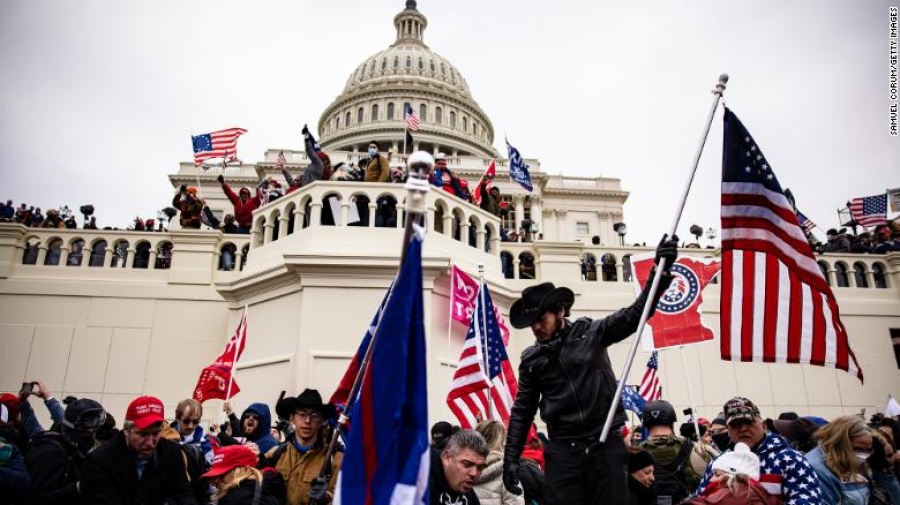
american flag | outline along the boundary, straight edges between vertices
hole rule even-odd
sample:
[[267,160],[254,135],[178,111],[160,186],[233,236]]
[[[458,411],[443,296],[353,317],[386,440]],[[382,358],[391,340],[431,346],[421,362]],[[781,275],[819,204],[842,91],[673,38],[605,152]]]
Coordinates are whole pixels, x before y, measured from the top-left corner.
[[798,220],[800,226],[806,233],[810,233],[817,225],[813,222],[801,212],[799,210],[795,210],[796,216]]
[[661,399],[661,388],[658,376],[658,351],[653,351],[650,358],[647,363],[647,367],[642,379],[638,390],[641,397],[647,402],[654,401]]
[[[486,285],[482,284],[461,355],[447,398],[447,403],[463,428],[472,428],[481,420],[498,419],[508,424],[509,413],[517,393],[517,382],[502,340],[498,323],[493,310],[483,310],[483,307],[493,307],[493,303]],[[482,325],[485,320],[488,361],[488,370],[485,374],[485,360],[484,351],[485,329]],[[488,393],[492,401],[492,409],[489,413],[489,404]]]
[[884,194],[859,198],[855,198],[849,202],[849,210],[854,220],[861,225],[865,227],[870,227],[885,223],[887,216],[887,193]]
[[416,131],[419,129],[419,124],[420,124],[418,116],[410,104],[406,104],[406,108],[405,115],[409,130]]
[[721,353],[722,359],[736,361],[805,363],[841,369],[862,378],[862,372],[850,347],[846,331],[840,320],[837,303],[816,262],[809,244],[799,227],[792,207],[759,147],[736,116],[726,107],[724,119],[724,133],[721,218],[722,222]]
[[195,161],[197,165],[208,159],[217,158],[222,158],[226,160],[233,160],[237,158],[236,149],[238,138],[248,130],[240,128],[230,128],[223,130],[215,131],[210,133],[192,136],[192,143]]
[[280,169],[285,167],[286,163],[286,158],[285,158],[283,150],[281,150],[276,160],[276,168]]

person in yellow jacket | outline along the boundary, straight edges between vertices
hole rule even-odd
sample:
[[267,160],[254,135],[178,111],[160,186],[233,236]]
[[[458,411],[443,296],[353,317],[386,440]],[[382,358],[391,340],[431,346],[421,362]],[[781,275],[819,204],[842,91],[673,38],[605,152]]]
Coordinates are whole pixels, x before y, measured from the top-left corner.
[[378,142],[373,140],[369,143],[368,148],[369,160],[365,170],[365,182],[388,182],[390,175],[390,171],[389,160],[384,156],[380,154],[380,146]]
[[336,417],[334,405],[324,404],[318,390],[306,389],[296,397],[288,397],[281,400],[276,404],[276,411],[279,417],[289,419],[294,428],[294,433],[285,443],[273,448],[265,455],[268,465],[274,466],[284,479],[287,489],[287,505],[326,505],[331,503],[343,455],[338,451],[333,455],[323,478],[319,477],[324,464],[327,445],[322,436],[323,422]]

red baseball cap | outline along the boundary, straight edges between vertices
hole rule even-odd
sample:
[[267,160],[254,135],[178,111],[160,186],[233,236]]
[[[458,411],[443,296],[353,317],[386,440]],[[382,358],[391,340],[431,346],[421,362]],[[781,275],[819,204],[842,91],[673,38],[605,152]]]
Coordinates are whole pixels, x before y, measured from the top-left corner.
[[203,478],[213,478],[224,474],[238,467],[255,467],[257,463],[258,459],[251,449],[243,445],[232,445],[222,447],[215,452],[211,462],[211,469],[200,477]]
[[17,420],[19,411],[19,397],[12,393],[2,393],[0,396],[0,404],[3,404],[7,408],[8,418],[8,422],[12,423]]
[[149,396],[142,396],[132,401],[129,405],[126,414],[125,420],[133,422],[136,428],[140,430],[144,430],[154,424],[165,421],[164,414],[164,408],[162,402],[157,398]]

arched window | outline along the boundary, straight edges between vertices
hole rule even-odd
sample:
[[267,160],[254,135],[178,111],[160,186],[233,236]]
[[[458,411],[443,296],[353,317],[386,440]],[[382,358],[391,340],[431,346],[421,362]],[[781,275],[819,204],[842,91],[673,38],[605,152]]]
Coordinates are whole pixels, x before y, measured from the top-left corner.
[[424,69],[424,62],[422,58],[420,57],[418,60],[418,67],[420,70]]
[[432,74],[435,72],[435,65],[433,60],[429,60],[430,66],[430,70]]
[[514,275],[513,268],[514,263],[512,254],[506,251],[502,251],[500,254],[501,265],[501,269],[505,279],[512,279]]
[[396,55],[393,61],[393,69],[396,70],[399,68],[399,57],[397,56]]
[[147,269],[149,265],[149,259],[151,246],[149,242],[143,241],[136,244],[133,266],[136,269]]
[[337,116],[335,118],[335,128],[336,130],[340,128],[340,118],[341,117]]
[[393,102],[387,104],[387,120],[393,120],[394,118],[394,111],[395,107]]
[[468,130],[468,122],[467,117],[463,116],[462,121],[462,128],[464,132],[467,132]]
[[382,60],[382,64],[381,67],[382,71],[386,70],[387,66],[387,58],[386,58]]
[[81,266],[83,259],[83,253],[85,242],[83,239],[78,239],[70,244],[70,249],[67,261],[67,266]]
[[54,239],[48,246],[45,259],[44,266],[55,266],[59,265],[61,254],[61,247],[64,242],[60,239]]
[[379,118],[379,108],[378,104],[374,104],[372,105],[371,116],[371,121],[377,121]]
[[835,264],[835,274],[837,287],[849,287],[848,271],[847,267],[843,262],[839,262]]
[[419,120],[424,123],[427,119],[427,105],[423,103],[420,106],[419,116]]
[[883,289],[888,287],[887,282],[886,271],[885,266],[881,263],[875,262],[872,266],[872,270],[874,279],[874,283],[875,287]]
[[357,113],[357,123],[360,124],[363,122],[364,113],[364,109],[361,107],[359,107]]
[[374,74],[375,67],[376,63],[375,59],[371,60],[369,67],[369,74]]
[[154,267],[156,269],[168,269],[171,267],[173,252],[173,242],[165,241],[158,245],[157,250],[157,255]]
[[440,107],[436,107],[435,110],[435,123],[440,124],[442,123],[442,108]]
[[[623,258],[623,282],[631,282],[632,278],[631,255],[624,255]],[[717,282],[718,276],[712,281]]]
[[617,274],[616,270],[617,260],[613,254],[608,253],[601,256],[601,268],[602,280],[605,282],[613,282],[617,281]]
[[446,77],[446,68],[443,62],[440,66],[442,76]]
[[233,271],[235,267],[235,261],[237,249],[234,244],[229,243],[222,246],[220,253],[219,265],[218,270],[223,271]]
[[449,120],[450,124],[448,125],[452,128],[456,128],[456,114],[454,111],[450,111],[449,116]]
[[828,265],[823,261],[818,261],[817,264],[824,278],[829,286],[831,285],[831,279],[828,273]]
[[106,240],[101,239],[94,243],[91,249],[91,252],[89,260],[89,267],[102,267],[104,262],[106,250],[108,245]]
[[522,252],[519,256],[519,279],[535,279],[535,263],[534,256],[528,252]]
[[113,244],[113,253],[111,261],[111,267],[115,268],[116,267],[125,268],[129,246],[130,246],[129,242],[124,240],[119,240]]
[[345,115],[345,126],[349,127],[351,123],[351,114],[348,110]]
[[243,270],[246,264],[248,258],[250,246],[251,245],[248,244],[244,245],[241,251],[241,255],[240,270]]
[[581,258],[580,264],[582,280],[589,281],[597,281],[596,268],[596,257],[590,253],[585,253]]
[[412,61],[410,56],[407,56],[405,65],[406,69],[410,69],[412,66]]
[[866,275],[866,269],[865,265],[861,262],[856,262],[853,266],[854,274],[857,287],[864,288],[869,288],[868,281]]

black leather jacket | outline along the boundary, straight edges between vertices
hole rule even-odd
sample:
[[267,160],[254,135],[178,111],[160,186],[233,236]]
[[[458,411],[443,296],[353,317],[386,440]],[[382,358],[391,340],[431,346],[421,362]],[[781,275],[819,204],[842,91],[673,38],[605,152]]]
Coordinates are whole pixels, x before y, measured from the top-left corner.
[[[608,346],[625,339],[636,332],[652,280],[652,275],[640,295],[631,306],[622,309],[600,320],[583,317],[573,322],[566,321],[563,326],[547,343],[537,343],[523,351],[519,368],[518,391],[510,416],[505,455],[505,462],[518,461],[536,411],[540,407],[541,417],[547,425],[549,438],[555,440],[574,440],[597,439],[600,435],[617,386],[607,350]],[[672,281],[670,274],[661,279],[650,316],[655,310],[656,303]],[[623,426],[627,418],[620,401],[612,426],[613,430]]]

